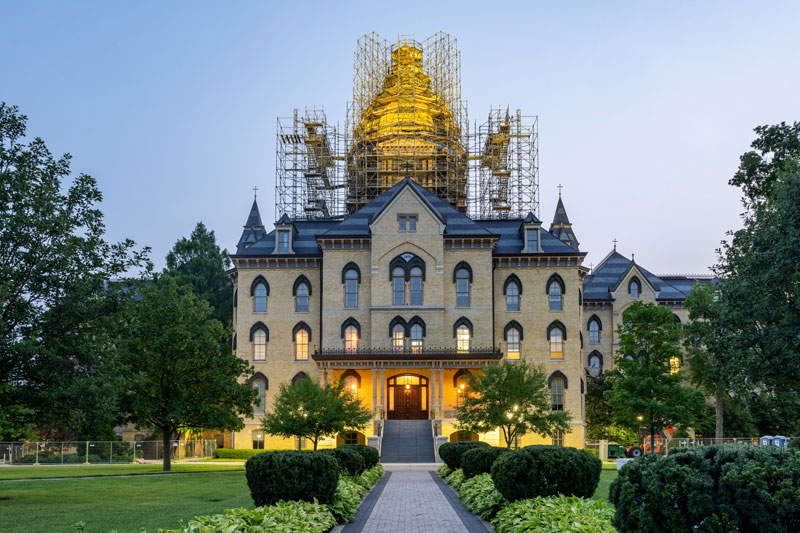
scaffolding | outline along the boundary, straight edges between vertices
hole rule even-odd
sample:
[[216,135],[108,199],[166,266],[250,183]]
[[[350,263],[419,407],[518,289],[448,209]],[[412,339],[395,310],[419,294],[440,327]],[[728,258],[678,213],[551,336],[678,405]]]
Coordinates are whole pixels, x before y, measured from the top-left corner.
[[470,133],[466,103],[461,100],[460,55],[455,38],[440,32],[421,42],[410,36],[400,36],[394,44],[374,33],[360,37],[354,57],[353,99],[348,104],[344,131],[328,123],[324,111],[313,109],[278,120],[276,171],[276,218],[284,214],[295,220],[338,219],[356,211],[400,181],[407,175],[462,212],[476,218],[522,218],[530,211],[538,212],[538,159],[536,118],[491,109],[488,121]]

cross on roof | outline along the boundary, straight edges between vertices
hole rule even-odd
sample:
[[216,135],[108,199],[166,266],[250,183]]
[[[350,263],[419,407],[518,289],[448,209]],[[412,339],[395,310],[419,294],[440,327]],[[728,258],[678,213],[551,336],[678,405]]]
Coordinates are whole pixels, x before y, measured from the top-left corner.
[[253,189],[254,193],[254,198],[256,198],[257,194],[258,189],[259,190],[257,186],[256,185]]
[[613,239],[614,250],[616,251],[616,248],[618,241],[615,237],[615,239]]
[[561,195],[563,187],[560,183],[557,187],[559,190],[559,198],[561,198]]

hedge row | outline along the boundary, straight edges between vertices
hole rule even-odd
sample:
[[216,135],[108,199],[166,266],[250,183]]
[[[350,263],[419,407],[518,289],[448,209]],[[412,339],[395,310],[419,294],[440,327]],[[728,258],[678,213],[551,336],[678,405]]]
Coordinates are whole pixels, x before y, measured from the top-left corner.
[[800,523],[800,454],[796,450],[762,446],[726,445],[674,449],[665,457],[647,455],[625,465],[611,485],[609,496],[616,509],[614,523],[621,531],[640,532],[659,530],[668,531],[695,531],[712,533],[734,531],[766,531],[777,533],[797,531]]
[[457,442],[448,442],[441,445],[439,449],[439,454],[443,462],[453,470],[457,470],[461,468],[461,461],[463,454],[472,449],[480,447],[486,448],[490,447],[488,443],[479,441],[459,441]]
[[220,448],[215,449],[215,457],[222,459],[230,459],[245,460],[260,453],[264,453],[268,450],[250,449],[242,449]]

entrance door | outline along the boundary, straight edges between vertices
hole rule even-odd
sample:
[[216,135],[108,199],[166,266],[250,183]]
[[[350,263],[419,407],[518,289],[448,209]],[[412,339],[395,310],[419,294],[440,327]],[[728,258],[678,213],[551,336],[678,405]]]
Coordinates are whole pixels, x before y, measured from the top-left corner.
[[388,419],[428,419],[427,401],[428,391],[427,379],[421,376],[410,375],[397,376],[389,378],[387,395],[389,404],[387,415]]

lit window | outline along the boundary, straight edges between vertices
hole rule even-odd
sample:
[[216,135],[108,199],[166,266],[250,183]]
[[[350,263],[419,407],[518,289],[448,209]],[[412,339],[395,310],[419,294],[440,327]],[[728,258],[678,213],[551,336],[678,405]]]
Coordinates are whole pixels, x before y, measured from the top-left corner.
[[410,301],[411,305],[422,305],[423,301],[423,292],[422,269],[418,267],[413,267],[410,272]]
[[549,290],[549,311],[562,311],[562,292],[561,285],[555,280],[550,283]]
[[679,357],[675,356],[672,356],[669,361],[670,370],[670,374],[673,374],[671,375],[677,374],[680,370],[681,365],[681,361]]
[[414,324],[411,328],[411,336],[410,340],[411,346],[411,352],[414,354],[418,354],[422,353],[423,343],[423,327],[419,324]]
[[278,233],[278,252],[289,253],[290,234],[290,230],[279,230]]
[[516,281],[512,281],[508,283],[506,290],[506,301],[507,311],[520,311],[519,286]]
[[564,446],[564,435],[562,431],[560,430],[554,430],[552,440],[552,445],[557,446]]
[[267,343],[267,337],[266,333],[263,329],[259,329],[254,332],[253,341],[253,361],[266,361]]
[[551,407],[553,411],[564,411],[564,380],[560,377],[554,377],[550,380],[551,400]]
[[527,249],[529,252],[538,251],[538,229],[530,228],[527,231]]
[[262,431],[254,431],[252,434],[252,441],[253,449],[264,449],[265,445],[265,433]]
[[597,320],[591,320],[589,323],[589,344],[598,344],[600,341],[600,326]]
[[470,348],[470,340],[471,342],[470,332],[469,328],[465,325],[461,324],[457,329],[457,348],[458,352],[464,353],[469,352]]
[[349,393],[355,398],[359,397],[358,396],[358,377],[350,375],[345,378],[345,390]]
[[257,398],[254,404],[254,415],[261,415],[265,414],[266,398],[266,384],[264,380],[260,378],[253,380],[252,384],[253,388],[257,391]]
[[392,275],[393,305],[405,305],[405,281],[404,279],[405,273],[402,267],[397,267],[393,270]]
[[551,359],[563,359],[564,355],[563,342],[563,334],[562,330],[558,327],[554,327],[550,332],[550,355]]
[[466,268],[460,268],[456,273],[456,289],[457,301],[456,303],[458,307],[470,307],[470,286],[469,273]]
[[267,312],[267,291],[265,283],[258,283],[254,290],[254,312]]
[[296,312],[309,312],[309,288],[307,283],[303,282],[298,285],[296,293]]
[[520,332],[515,328],[510,328],[507,333],[507,359],[520,359]]
[[309,354],[309,336],[308,331],[304,329],[301,329],[296,332],[295,337],[295,346],[296,360],[301,361],[307,361]]
[[358,348],[358,343],[359,341],[357,329],[356,327],[351,325],[345,329],[345,350],[348,352],[356,352]]
[[354,269],[348,269],[345,273],[345,307],[358,307],[358,272]]
[[404,327],[400,324],[396,324],[392,329],[392,345],[394,352],[403,351],[404,347],[404,342],[405,332]]

